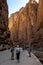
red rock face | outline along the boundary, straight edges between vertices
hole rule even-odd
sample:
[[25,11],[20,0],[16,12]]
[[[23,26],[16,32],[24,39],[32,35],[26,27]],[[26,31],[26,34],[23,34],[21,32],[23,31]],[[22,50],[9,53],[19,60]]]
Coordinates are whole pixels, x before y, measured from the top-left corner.
[[[35,45],[37,45],[40,46],[40,43],[43,43],[40,41],[40,43],[39,42],[38,40],[41,40],[41,38],[39,39],[40,35],[42,36],[41,30],[43,32],[42,29],[39,29],[39,27],[42,28],[43,26],[42,24],[43,22],[42,21],[43,21],[43,14],[42,13],[43,12],[42,4],[41,4],[42,2],[40,3],[40,0],[38,4],[35,0],[31,0],[31,1],[29,1],[29,3],[27,3],[25,7],[23,7],[19,10],[19,12],[17,12],[11,15],[11,17],[9,18],[9,23],[13,23],[12,26],[9,25],[9,28],[11,32],[11,37],[13,39],[14,42],[16,41],[18,43],[19,42],[20,45],[24,45],[25,44],[25,45],[30,45],[32,43],[34,44],[35,43]],[[41,27],[40,26],[41,26]],[[38,29],[39,29],[39,30]],[[38,30],[38,31],[37,30]],[[36,43],[37,42],[37,43]]]
[[11,34],[9,34],[8,25],[8,9],[7,0],[0,0],[0,44],[5,44],[9,42],[6,40],[10,37],[7,36]]
[[37,15],[37,22],[40,27],[40,23],[43,22],[43,0],[39,0],[38,10]]
[[37,28],[37,32],[36,35],[37,33],[36,38],[38,37],[37,42],[38,40],[38,45],[43,47],[43,0],[39,0],[38,8],[37,15],[37,25],[35,26],[37,26],[36,30]]
[[3,27],[6,26],[7,28],[8,24],[8,21],[7,23],[8,19],[8,7],[6,1],[7,0],[1,0],[0,3],[0,16],[1,14],[0,19]]
[[35,28],[36,32],[34,35],[34,42],[35,44],[33,45],[37,45],[39,47],[43,47],[43,0],[39,0],[37,13],[37,17],[36,26],[36,30]]

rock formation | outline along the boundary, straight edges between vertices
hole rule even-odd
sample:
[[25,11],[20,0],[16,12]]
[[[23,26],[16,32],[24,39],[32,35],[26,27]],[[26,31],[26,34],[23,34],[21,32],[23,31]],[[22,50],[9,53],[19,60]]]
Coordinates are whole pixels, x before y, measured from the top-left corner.
[[38,8],[37,15],[37,19],[36,28],[37,32],[36,32],[34,37],[36,42],[37,42],[37,44],[40,48],[40,46],[43,47],[43,0],[39,0]]
[[[41,41],[43,40],[42,36],[43,34],[43,13],[42,15],[43,9],[43,3],[42,5],[43,1],[39,0],[39,3],[38,3],[34,0],[29,0],[29,1],[26,5],[26,6],[21,8],[18,12],[14,13],[13,13],[9,19],[9,24],[12,23],[13,23],[11,28],[11,30],[9,25],[9,28],[11,32],[11,37],[15,43],[16,42],[19,43],[21,45],[28,45],[32,44],[34,46],[40,47],[41,43],[43,47],[43,45]],[[40,42],[40,43],[39,44],[39,42]]]
[[8,43],[10,39],[10,33],[8,29],[8,8],[7,1],[5,0],[0,0],[0,45],[3,44],[1,45],[7,44],[8,44]]
[[[38,8],[37,17],[37,24],[39,28],[40,26],[43,21],[43,0],[39,0]],[[43,28],[43,23],[42,26]]]

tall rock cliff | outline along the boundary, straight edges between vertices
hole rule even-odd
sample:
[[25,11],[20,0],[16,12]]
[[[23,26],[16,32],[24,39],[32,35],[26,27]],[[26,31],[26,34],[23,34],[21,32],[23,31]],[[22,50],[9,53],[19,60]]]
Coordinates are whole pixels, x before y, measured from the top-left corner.
[[[19,21],[20,17],[19,19],[19,12],[15,12],[17,13],[12,14],[10,18],[9,19],[11,25],[9,25],[9,30],[11,30],[11,37],[12,41],[13,41],[17,42],[18,38],[18,33]],[[13,22],[13,23],[12,24],[12,22]]]
[[[38,8],[37,17],[37,24],[40,28],[40,24],[43,28],[43,0],[39,0]],[[41,24],[42,22],[42,26]]]
[[29,18],[33,27],[33,30],[36,31],[35,28],[36,30],[36,25],[37,21],[36,23],[37,19],[37,14],[38,2],[37,4],[36,0],[30,0],[28,5],[30,5],[28,7],[29,11],[28,9],[29,14]]
[[10,37],[10,33],[8,29],[8,9],[7,0],[0,0],[0,46],[2,44],[3,45],[8,44]]
[[40,46],[43,47],[43,0],[39,0],[38,7],[37,16],[37,20],[36,27],[37,33],[36,31],[34,38],[35,36],[35,40],[40,48]]
[[[33,46],[39,46],[40,47],[40,44],[42,44],[41,40],[43,40],[43,39],[40,38],[40,37],[42,37],[43,34],[42,34],[43,31],[42,31],[43,24],[42,24],[43,23],[43,15],[42,12],[43,12],[43,7],[42,6],[43,4],[42,4],[42,0],[40,4],[40,0],[39,0],[39,3],[36,2],[36,0],[29,0],[29,2],[26,5],[25,7],[23,7],[19,10],[19,12],[13,13],[9,19],[9,24],[12,22],[13,23],[10,31],[11,31],[11,38],[13,39],[13,41],[19,43],[20,45],[30,45],[32,43]],[[40,27],[41,29],[39,30]],[[10,28],[10,26],[9,27]],[[41,36],[40,36],[41,35]],[[39,38],[40,38],[40,39]],[[40,43],[39,43],[40,42]]]

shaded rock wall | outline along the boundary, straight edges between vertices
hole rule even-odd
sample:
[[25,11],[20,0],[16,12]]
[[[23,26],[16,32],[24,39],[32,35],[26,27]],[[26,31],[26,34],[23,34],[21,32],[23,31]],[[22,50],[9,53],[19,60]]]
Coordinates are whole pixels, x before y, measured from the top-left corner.
[[[2,25],[3,28],[5,24],[5,26],[8,26],[8,22],[5,22],[8,21],[8,6],[7,6],[6,0],[2,0],[0,1],[0,20],[2,21],[0,23]],[[2,24],[1,23],[2,23]]]
[[8,37],[10,37],[10,33],[8,29],[8,9],[7,0],[0,0],[0,44],[8,44],[8,42],[10,38]]
[[43,0],[39,0],[38,8],[37,15],[37,20],[36,29],[37,31],[34,36],[35,40],[40,48],[40,46],[43,47]]

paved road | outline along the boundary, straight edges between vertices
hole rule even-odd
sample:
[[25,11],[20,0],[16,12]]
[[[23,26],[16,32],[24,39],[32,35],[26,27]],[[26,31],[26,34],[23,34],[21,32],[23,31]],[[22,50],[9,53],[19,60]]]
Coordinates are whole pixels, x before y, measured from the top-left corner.
[[28,52],[25,50],[26,51],[21,51],[20,60],[19,64],[16,59],[15,52],[14,53],[14,57],[15,55],[14,60],[11,60],[11,55],[10,50],[5,50],[7,51],[0,52],[0,65],[42,65],[38,59],[37,60],[36,56],[33,55],[35,54],[31,54],[31,57],[28,56]]

